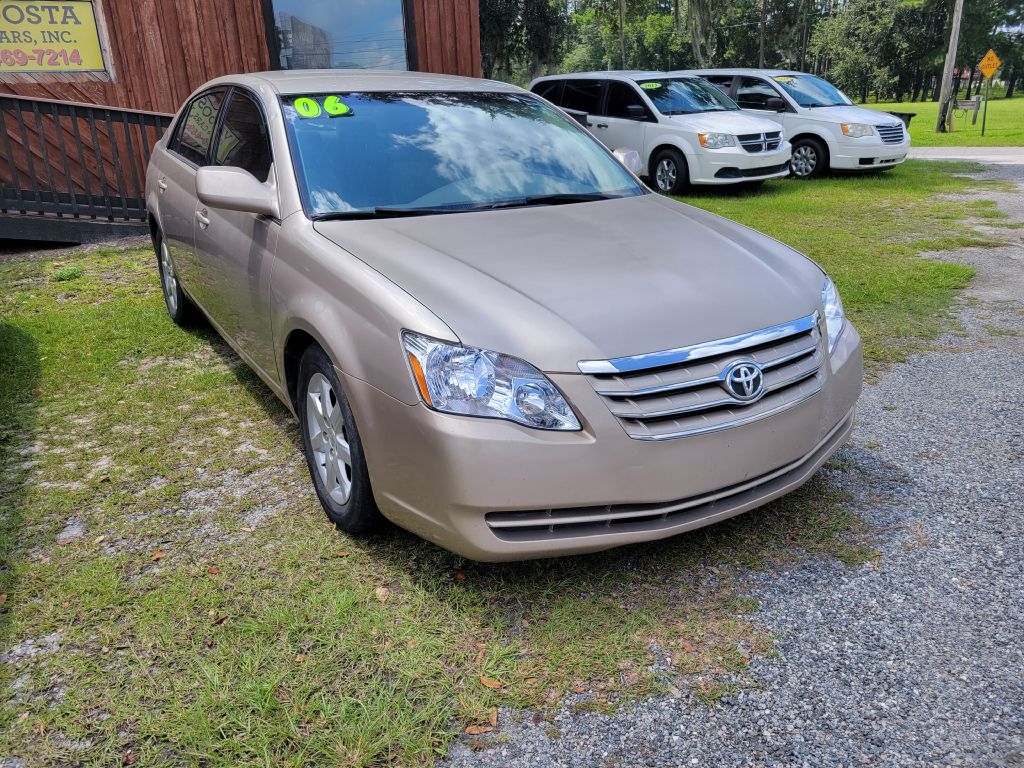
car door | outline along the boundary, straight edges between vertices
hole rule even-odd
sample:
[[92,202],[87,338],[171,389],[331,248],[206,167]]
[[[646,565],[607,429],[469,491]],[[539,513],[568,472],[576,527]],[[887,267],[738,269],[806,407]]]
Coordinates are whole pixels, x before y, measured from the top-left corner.
[[599,119],[592,120],[595,124],[595,134],[607,146],[612,149],[635,149],[643,159],[645,155],[645,145],[646,125],[655,119],[653,113],[647,105],[634,85],[616,80],[608,80],[603,113]]
[[[270,301],[270,277],[276,250],[280,224],[276,219],[252,213],[214,208],[197,201],[195,209],[195,256],[201,276],[200,300],[207,312],[219,327],[252,362],[275,380],[277,373],[271,328]],[[275,186],[276,175],[265,113],[256,95],[236,86],[230,93],[210,154],[210,164],[241,168],[266,185]]]
[[743,76],[738,79],[734,99],[744,111],[756,116],[769,119],[781,125],[785,125],[786,112],[780,112],[767,106],[768,99],[773,98],[785,99],[778,89],[761,77]]
[[226,89],[221,88],[207,91],[195,97],[185,108],[164,153],[157,161],[157,185],[160,227],[171,255],[177,275],[186,292],[198,300],[194,293],[200,282],[194,253],[195,213],[197,201],[195,176],[198,168],[205,164],[214,131],[226,94]]
[[601,108],[604,86],[604,81],[599,79],[566,79],[563,84],[560,100],[560,106],[567,111],[586,114],[586,125],[600,140],[601,136],[596,126],[603,121],[599,119],[598,114]]

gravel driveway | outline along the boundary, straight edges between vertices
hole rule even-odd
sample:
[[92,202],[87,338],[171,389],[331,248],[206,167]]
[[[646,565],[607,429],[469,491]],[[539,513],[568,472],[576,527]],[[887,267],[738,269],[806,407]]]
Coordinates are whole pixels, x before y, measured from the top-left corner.
[[[759,684],[708,708],[689,695],[646,702],[612,717],[562,710],[553,723],[503,712],[498,745],[478,753],[456,744],[447,766],[946,766],[1024,766],[1024,401],[1024,229],[1000,229],[999,238],[1014,241],[1004,247],[931,254],[976,266],[977,279],[959,307],[963,329],[940,340],[937,349],[892,369],[864,391],[853,441],[830,471],[837,483],[852,494],[858,513],[877,530],[878,561],[855,569],[830,560],[808,560],[775,572],[749,574],[750,593],[762,603],[755,617],[777,638],[780,656],[755,662],[752,672]],[[1017,221],[1024,221],[1024,165],[1002,165],[991,174],[1016,181],[1018,192],[1003,195],[999,205]]]

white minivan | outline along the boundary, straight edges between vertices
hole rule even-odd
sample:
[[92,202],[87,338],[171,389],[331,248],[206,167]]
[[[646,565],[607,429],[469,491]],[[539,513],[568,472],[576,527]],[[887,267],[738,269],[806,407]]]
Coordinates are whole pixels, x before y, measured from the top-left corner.
[[844,171],[883,170],[904,162],[910,147],[910,137],[899,117],[857,106],[834,85],[813,75],[794,71],[759,69],[708,69],[671,73],[700,75],[734,100],[749,114],[767,117],[783,127],[785,137],[792,143],[792,174],[798,178],[813,178],[830,168]]
[[753,184],[789,174],[790,147],[777,123],[745,114],[734,101],[699,77],[652,72],[594,72],[542,77],[532,81],[529,90],[578,117],[585,115],[585,125],[610,149],[635,149],[641,157],[640,175],[646,175],[659,191],[681,195],[690,184]]

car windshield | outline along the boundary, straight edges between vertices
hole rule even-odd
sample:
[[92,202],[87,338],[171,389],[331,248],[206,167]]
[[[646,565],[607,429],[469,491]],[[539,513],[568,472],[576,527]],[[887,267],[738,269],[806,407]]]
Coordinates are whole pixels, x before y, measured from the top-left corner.
[[826,107],[851,105],[852,101],[831,83],[810,75],[780,75],[773,78],[794,100],[799,105],[803,107]]
[[310,217],[458,212],[519,205],[574,202],[647,193],[617,161],[571,119],[532,95],[511,93],[416,92],[345,92],[281,97],[303,203]]
[[665,115],[691,114],[717,111],[738,110],[739,106],[720,90],[707,82],[694,78],[683,79],[662,79],[637,82],[652,101],[659,112]]

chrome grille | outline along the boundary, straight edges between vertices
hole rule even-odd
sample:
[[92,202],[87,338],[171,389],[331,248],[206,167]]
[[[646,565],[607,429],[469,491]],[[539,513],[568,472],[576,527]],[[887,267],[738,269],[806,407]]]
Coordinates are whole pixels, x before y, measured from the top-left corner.
[[[579,366],[631,438],[642,440],[664,440],[703,434],[739,426],[770,417],[813,397],[820,389],[824,381],[822,344],[817,312],[804,318],[744,335],[679,349],[605,361],[580,361]],[[742,400],[733,396],[724,385],[730,366],[740,361],[753,361],[763,372],[763,392],[753,400]]]
[[768,133],[738,135],[738,140],[743,149],[749,153],[757,153],[777,150],[782,143],[781,132],[766,132]]
[[887,144],[897,144],[902,142],[904,138],[904,127],[902,123],[895,123],[884,125],[877,125],[875,126],[883,142]]

